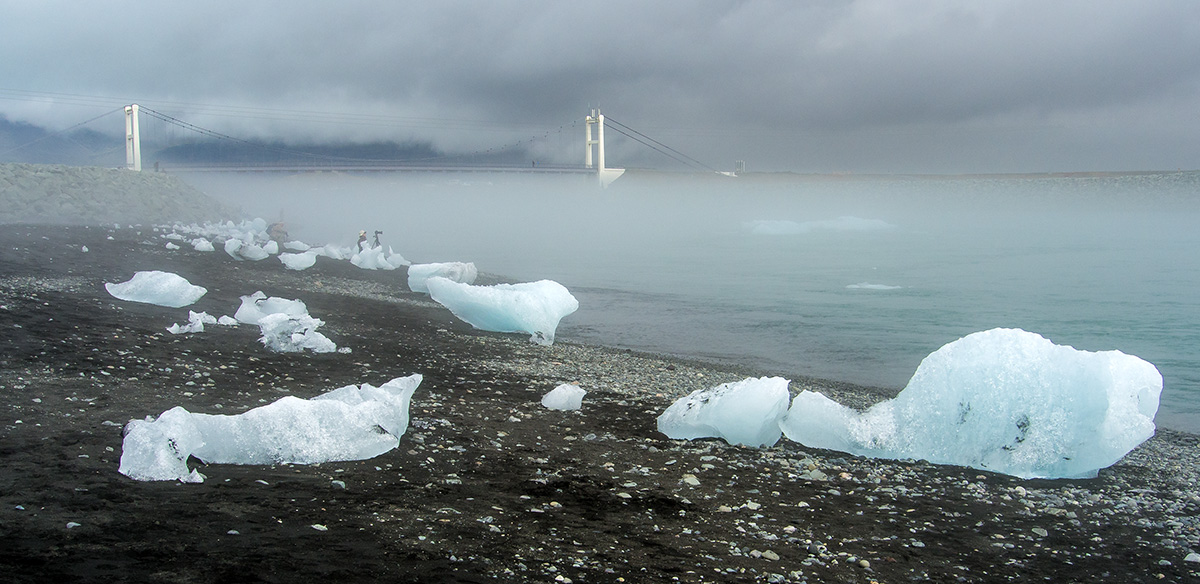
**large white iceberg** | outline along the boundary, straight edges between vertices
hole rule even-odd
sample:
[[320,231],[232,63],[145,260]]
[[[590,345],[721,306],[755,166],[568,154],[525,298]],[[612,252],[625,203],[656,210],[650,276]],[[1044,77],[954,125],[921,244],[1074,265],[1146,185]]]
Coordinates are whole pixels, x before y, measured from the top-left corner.
[[474,286],[457,282],[441,277],[432,277],[425,282],[432,299],[445,306],[460,319],[479,329],[497,332],[525,332],[531,334],[531,341],[545,345],[553,344],[556,329],[560,319],[578,310],[578,302],[565,287],[556,282],[548,280],[515,284],[501,284],[493,286]]
[[763,377],[722,384],[713,388],[698,390],[674,402],[657,419],[658,430],[672,439],[689,439],[719,437],[732,444],[751,446],[773,446],[781,436],[780,421],[788,410],[789,380],[778,377]]
[[1017,329],[995,329],[972,334],[946,345],[924,359],[904,390],[896,397],[860,413],[840,405],[819,394],[806,391],[797,396],[781,425],[786,437],[811,447],[825,448],[873,457],[926,459],[931,462],[966,466],[1027,478],[1063,478],[1092,477],[1153,435],[1163,377],[1151,363],[1118,351],[1088,352],[1054,344],[1037,334]]
[[120,283],[105,283],[106,290],[113,296],[122,300],[147,303],[174,308],[189,306],[206,294],[207,289],[193,285],[186,279],[174,273],[158,271],[139,271],[128,281]]
[[472,285],[477,277],[477,269],[473,263],[453,262],[439,263],[414,264],[408,267],[408,286],[412,292],[429,293],[426,283],[429,278],[436,277],[442,277],[457,282]]
[[125,428],[119,472],[136,480],[178,480],[186,482],[202,482],[204,477],[186,465],[190,455],[208,464],[267,464],[288,463],[313,464],[322,462],[369,459],[394,449],[408,427],[411,396],[422,380],[420,373],[392,380],[377,388],[368,384],[342,387],[308,400],[290,396],[237,415],[216,415],[191,413],[182,407],[174,407],[153,420],[132,420]]

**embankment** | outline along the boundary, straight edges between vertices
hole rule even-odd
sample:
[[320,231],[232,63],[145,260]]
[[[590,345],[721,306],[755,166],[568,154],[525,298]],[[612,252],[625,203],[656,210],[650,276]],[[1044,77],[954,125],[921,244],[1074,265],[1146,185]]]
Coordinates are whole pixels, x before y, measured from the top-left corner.
[[170,174],[110,168],[28,164],[0,164],[0,224],[24,223],[81,225],[144,224],[212,221],[237,218],[240,214]]

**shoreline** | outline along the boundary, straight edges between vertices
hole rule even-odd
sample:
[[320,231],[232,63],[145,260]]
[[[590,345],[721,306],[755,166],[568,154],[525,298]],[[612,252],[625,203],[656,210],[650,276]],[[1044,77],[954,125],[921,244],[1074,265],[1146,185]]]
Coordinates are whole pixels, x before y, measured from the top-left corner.
[[[476,331],[404,284],[403,272],[372,272],[326,258],[304,272],[288,272],[276,259],[240,263],[219,252],[168,251],[153,229],[6,225],[0,243],[0,392],[7,414],[0,424],[0,533],[9,544],[0,554],[0,569],[15,581],[290,581],[316,579],[392,582],[624,581],[765,582],[944,580],[988,582],[1032,579],[1188,582],[1200,576],[1200,563],[1186,559],[1200,551],[1200,436],[1164,429],[1095,479],[1025,480],[967,468],[862,458],[783,441],[769,449],[736,448],[718,440],[674,441],[657,433],[654,418],[679,396],[762,372],[742,367],[569,342],[541,348],[520,336]],[[135,482],[116,472],[123,423],[181,405],[201,413],[237,413],[291,394],[304,399],[343,385],[384,382],[414,372],[426,376],[412,400],[410,425],[397,449],[370,460],[306,465],[196,465],[208,479],[202,484]],[[255,292],[304,300],[326,334],[351,354],[276,354],[264,350],[253,327],[216,327],[194,335],[169,335],[164,327],[186,320],[188,311],[117,301],[101,285],[149,268],[173,271],[210,290],[192,309],[217,316],[235,311],[238,297]],[[885,398],[886,391],[800,378],[791,390],[817,389],[856,409]],[[588,392],[581,411],[559,413],[539,406],[540,396],[560,383],[577,383]]]

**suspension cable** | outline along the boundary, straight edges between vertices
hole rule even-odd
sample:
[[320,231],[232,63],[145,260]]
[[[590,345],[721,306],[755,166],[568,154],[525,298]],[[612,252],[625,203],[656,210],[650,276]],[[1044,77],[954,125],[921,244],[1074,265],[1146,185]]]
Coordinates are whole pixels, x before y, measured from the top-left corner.
[[[614,124],[613,129],[627,136],[630,136],[619,129],[618,126],[643,138],[648,141],[674,153],[691,162],[686,164],[700,167],[714,172],[719,173],[720,171],[675,149],[636,130],[627,126],[612,118],[606,116],[605,121],[606,125],[610,122]],[[684,162],[677,158],[670,156],[678,161]],[[638,141],[649,146],[646,142]],[[663,152],[651,146],[650,147],[661,152]]]

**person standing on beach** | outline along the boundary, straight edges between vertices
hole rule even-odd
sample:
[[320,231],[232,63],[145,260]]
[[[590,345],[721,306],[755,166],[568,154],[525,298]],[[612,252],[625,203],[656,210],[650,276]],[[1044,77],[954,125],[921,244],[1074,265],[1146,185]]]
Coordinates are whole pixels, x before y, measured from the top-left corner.
[[367,235],[365,230],[361,230],[358,239],[357,246],[360,252],[365,251],[367,242]]

